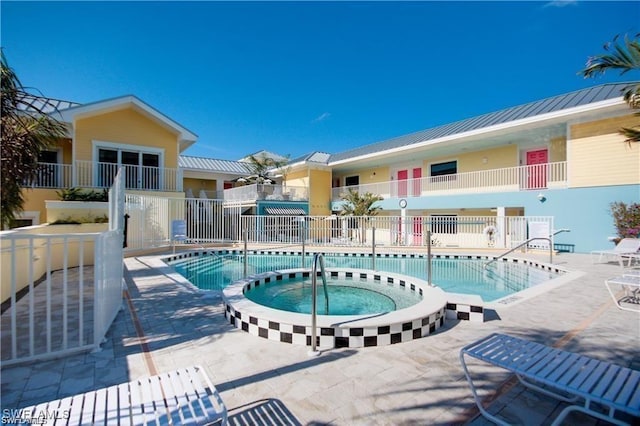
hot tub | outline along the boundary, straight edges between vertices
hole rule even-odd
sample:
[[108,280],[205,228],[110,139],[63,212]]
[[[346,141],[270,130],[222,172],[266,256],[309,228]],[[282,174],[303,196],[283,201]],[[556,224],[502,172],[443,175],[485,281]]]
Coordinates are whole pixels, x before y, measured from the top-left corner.
[[[399,309],[390,310],[384,309],[363,314],[323,315],[324,296],[321,277],[317,278],[319,299],[317,323],[318,348],[327,348],[380,346],[405,342],[426,336],[434,332],[444,324],[447,301],[446,293],[440,288],[431,286],[425,281],[407,275],[359,269],[333,268],[327,270],[327,280],[330,286],[333,280],[340,280],[343,287],[345,282],[351,282],[353,287],[395,299],[394,294],[404,294],[415,298],[415,303],[401,304]],[[290,269],[259,274],[232,283],[223,290],[226,317],[233,326],[256,336],[285,343],[311,346],[311,314],[288,311],[256,303],[244,294],[262,286],[277,286],[310,279],[311,273],[308,269]],[[331,305],[331,291],[328,305]]]

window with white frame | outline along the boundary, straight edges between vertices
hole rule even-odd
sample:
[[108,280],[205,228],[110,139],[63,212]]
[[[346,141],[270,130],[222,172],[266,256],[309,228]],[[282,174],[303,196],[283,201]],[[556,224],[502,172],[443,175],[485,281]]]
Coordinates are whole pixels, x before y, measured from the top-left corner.
[[97,166],[95,171],[96,187],[110,187],[119,168],[123,170],[126,189],[158,190],[162,188],[162,176],[160,172],[163,162],[164,150],[159,148],[136,146],[94,141],[94,159],[97,159]]

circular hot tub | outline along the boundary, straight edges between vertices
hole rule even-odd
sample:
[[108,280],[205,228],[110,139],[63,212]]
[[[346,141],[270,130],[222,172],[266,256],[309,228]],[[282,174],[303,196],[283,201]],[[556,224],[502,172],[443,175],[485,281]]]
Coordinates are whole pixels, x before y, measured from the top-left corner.
[[[326,300],[321,277],[317,277],[318,290],[317,345],[321,348],[379,346],[404,342],[426,336],[436,331],[445,322],[446,294],[442,289],[431,286],[425,281],[403,275],[369,270],[335,268],[327,270],[328,313],[325,304]],[[311,315],[309,315],[311,295],[311,271],[304,269],[291,269],[260,274],[233,283],[223,290],[226,317],[232,325],[256,336],[291,344],[311,346]]]

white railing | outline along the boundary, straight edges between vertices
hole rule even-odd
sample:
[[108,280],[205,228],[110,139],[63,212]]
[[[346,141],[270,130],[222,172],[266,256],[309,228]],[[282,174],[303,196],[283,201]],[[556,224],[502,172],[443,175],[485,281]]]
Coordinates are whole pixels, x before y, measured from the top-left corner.
[[323,246],[371,246],[375,227],[375,245],[395,247],[403,246],[422,247],[427,246],[427,231],[431,231],[431,242],[434,247],[443,248],[510,248],[525,241],[532,233],[534,223],[537,230],[550,234],[553,227],[553,217],[507,217],[485,216],[386,216],[364,217],[316,216],[241,216],[241,228],[248,231],[248,239],[249,243],[279,244],[284,243],[301,244],[303,240],[308,244]]
[[241,206],[239,202],[226,202],[221,200],[194,198],[172,198],[127,194],[125,208],[128,216],[127,237],[127,251],[166,246],[172,243],[171,227],[174,220],[186,220],[187,232],[187,242],[209,243],[218,242],[239,241],[241,233],[239,223],[241,212]]
[[242,203],[217,200],[192,198],[186,199],[127,194],[126,207],[129,218],[127,237],[127,251],[167,246],[172,243],[171,227],[174,220],[184,220],[186,224],[186,237],[180,239],[180,243],[238,243],[243,241],[243,234],[246,229],[249,243],[270,244],[299,244],[304,243],[322,246],[371,246],[374,226],[376,229],[376,244],[393,247],[409,246],[414,247],[423,247],[427,245],[427,231],[431,231],[433,246],[443,248],[510,248],[526,240],[534,232],[550,234],[553,227],[553,217],[519,217],[435,215],[431,216],[387,216],[365,217],[320,216],[242,215]]
[[308,201],[308,191],[305,187],[276,185],[270,184],[253,184],[232,188],[224,190],[224,201],[248,201],[263,200],[286,201]]
[[460,193],[478,193],[535,190],[550,188],[563,188],[567,186],[567,162],[558,162],[536,165],[514,167],[421,178],[417,179],[397,180],[378,183],[332,188],[332,201],[339,201],[342,194],[346,193],[350,188],[362,193],[368,192],[387,198],[399,198]]
[[121,165],[110,163],[102,163],[78,160],[74,163],[75,167],[71,164],[41,163],[36,177],[24,185],[36,188],[68,188],[72,187],[93,188],[109,188],[113,183],[117,170],[122,169],[124,176],[124,184],[127,189],[166,191],[182,191],[182,177],[179,169],[129,165]]
[[2,247],[3,312],[1,318],[1,357],[3,366],[21,362],[55,357],[83,350],[97,349],[121,305],[122,297],[122,234],[116,230],[102,233],[31,234],[7,231],[0,236]]
[[122,305],[123,263],[124,191],[123,173],[119,171],[114,178],[114,184],[109,193],[109,231],[102,233],[37,233],[41,229],[53,230],[57,228],[39,227],[0,233],[1,290],[2,310],[0,317],[0,357],[3,366],[34,360],[46,359],[89,349],[97,350]]

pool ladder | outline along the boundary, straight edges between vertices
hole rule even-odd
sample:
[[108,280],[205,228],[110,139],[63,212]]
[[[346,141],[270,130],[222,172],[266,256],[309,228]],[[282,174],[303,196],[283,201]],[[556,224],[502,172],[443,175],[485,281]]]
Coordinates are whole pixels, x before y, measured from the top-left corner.
[[325,298],[325,313],[329,314],[329,303],[325,267],[324,258],[321,253],[316,253],[313,258],[312,273],[312,296],[311,311],[312,319],[311,330],[312,334],[311,339],[311,344],[312,348],[308,355],[318,355],[320,351],[317,351],[317,275],[318,263],[320,266],[320,272],[322,279]]

